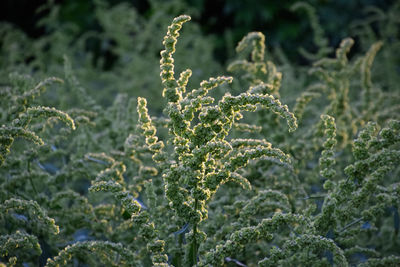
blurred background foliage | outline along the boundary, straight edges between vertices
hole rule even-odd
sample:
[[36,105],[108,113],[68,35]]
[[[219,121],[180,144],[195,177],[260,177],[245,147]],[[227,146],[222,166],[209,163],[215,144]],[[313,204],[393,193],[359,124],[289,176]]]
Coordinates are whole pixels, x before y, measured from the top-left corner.
[[[261,31],[267,34],[268,43],[272,46],[281,45],[292,60],[302,61],[298,56],[297,47],[311,47],[312,36],[308,20],[301,15],[290,12],[290,8],[297,0],[278,1],[240,0],[168,0],[159,2],[174,2],[178,9],[165,10],[166,13],[172,16],[177,16],[173,12],[179,11],[183,13],[190,13],[194,21],[198,22],[204,35],[217,35],[215,46],[215,56],[221,62],[225,62],[233,53],[233,49],[227,50],[227,40],[232,48],[244,35],[251,31]],[[350,36],[349,24],[353,21],[365,17],[364,9],[370,5],[386,11],[396,0],[309,0],[307,2],[316,8],[321,22],[331,43],[331,47],[336,47],[344,37]],[[10,22],[16,25],[31,37],[36,38],[49,33],[49,29],[43,25],[39,26],[37,22],[48,14],[48,10],[38,9],[48,2],[44,0],[3,0],[0,4],[0,20]],[[97,1],[64,0],[55,0],[54,3],[60,6],[59,17],[59,23],[73,23],[77,28],[78,35],[88,31],[104,32],[104,28],[99,21],[94,11]],[[111,8],[122,4],[135,9],[138,14],[147,20],[164,5],[158,6],[157,1],[147,0],[106,0],[107,5]],[[100,50],[99,44],[92,44],[91,49]],[[111,51],[96,51],[106,53]]]
[[[314,41],[314,34],[308,17],[303,10],[293,11],[290,7],[297,1],[215,0],[133,0],[129,1],[117,0],[70,1],[54,0],[3,0],[0,4],[0,46],[1,58],[0,65],[3,74],[13,72],[42,74],[60,76],[64,75],[63,64],[65,55],[69,60],[74,73],[79,81],[100,104],[109,106],[117,93],[127,93],[133,97],[141,96],[157,99],[155,106],[157,112],[161,112],[160,81],[153,78],[159,76],[158,61],[162,45],[160,41],[165,33],[163,25],[167,25],[172,18],[180,14],[190,14],[194,21],[185,29],[185,36],[179,44],[176,60],[177,71],[182,71],[179,66],[193,69],[192,84],[196,85],[202,80],[219,73],[223,73],[227,66],[235,57],[235,46],[243,36],[252,31],[260,31],[266,35],[267,48],[271,59],[284,71],[283,84],[292,81],[291,86],[283,86],[282,90],[293,90],[292,86],[295,80],[298,87],[307,84],[299,83],[298,78],[303,76],[301,68],[297,67],[290,70],[289,66],[306,66],[314,62],[299,52],[300,48],[311,53],[316,53],[318,49]],[[355,45],[351,51],[350,56],[365,52],[374,41],[381,39],[391,42],[399,38],[399,31],[380,32],[389,22],[385,14],[396,4],[395,0],[311,0],[305,1],[314,7],[327,41],[326,47],[336,48],[344,37],[351,37],[355,39]],[[330,49],[328,56],[334,56],[334,49]],[[390,79],[392,83],[396,81],[391,74]],[[3,83],[8,77],[0,77]],[[54,103],[55,94],[50,99]],[[371,5],[375,10],[371,14]],[[398,68],[398,64],[391,67]],[[72,104],[68,103],[61,108]]]

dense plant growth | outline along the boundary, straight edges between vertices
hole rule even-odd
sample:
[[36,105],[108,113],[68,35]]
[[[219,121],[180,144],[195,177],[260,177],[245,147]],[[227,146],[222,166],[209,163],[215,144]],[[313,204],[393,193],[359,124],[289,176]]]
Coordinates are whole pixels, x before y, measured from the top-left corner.
[[[400,196],[400,127],[399,62],[396,50],[399,46],[399,21],[396,16],[371,8],[372,16],[364,21],[356,21],[352,26],[365,51],[359,55],[350,55],[354,40],[346,37],[337,48],[330,47],[314,8],[306,3],[297,3],[292,10],[296,12],[305,11],[310,19],[316,51],[299,50],[300,54],[314,63],[310,68],[289,63],[281,49],[267,55],[266,38],[262,32],[250,32],[236,46],[237,56],[227,67],[229,75],[206,78],[222,69],[212,58],[212,47],[195,24],[179,37],[183,24],[192,19],[184,14],[173,19],[163,40],[160,64],[160,80],[152,64],[160,47],[154,43],[165,24],[166,10],[176,10],[176,2],[153,2],[164,6],[146,20],[123,3],[110,9],[104,1],[97,0],[95,13],[105,30],[104,34],[91,33],[81,36],[74,36],[74,25],[59,25],[56,5],[42,24],[49,26],[50,33],[39,40],[31,40],[7,24],[1,25],[0,84],[0,266],[153,266],[400,266],[399,214]],[[92,37],[112,46],[116,58],[111,67],[102,58],[84,52]],[[100,94],[93,91],[109,87],[108,93]],[[390,12],[400,12],[400,4],[395,4]]]

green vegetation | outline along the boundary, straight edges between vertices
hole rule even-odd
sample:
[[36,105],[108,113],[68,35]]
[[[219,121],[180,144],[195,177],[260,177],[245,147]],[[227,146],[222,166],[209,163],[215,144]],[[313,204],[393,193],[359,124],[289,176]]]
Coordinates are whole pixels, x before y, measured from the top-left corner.
[[[400,2],[394,4],[388,13],[371,7],[366,20],[357,20],[351,25],[363,53],[350,54],[356,41],[350,37],[343,39],[337,48],[330,47],[315,8],[306,3],[295,3],[292,12],[305,11],[314,33],[315,52],[299,47],[299,53],[313,64],[309,66],[292,64],[278,47],[268,54],[266,38],[262,32],[249,32],[237,45],[235,58],[230,60],[225,72],[213,57],[213,38],[204,36],[188,14],[175,17],[170,24],[168,12],[180,11],[178,1],[149,1],[160,7],[146,18],[125,3],[112,6],[101,0],[96,0],[94,13],[104,29],[104,33],[88,32],[79,36],[76,25],[61,23],[58,6],[49,6],[50,13],[40,22],[50,30],[45,36],[32,40],[9,24],[0,24],[0,266],[400,266],[400,248],[400,144],[399,43],[399,24]],[[94,41],[112,49],[115,59],[111,65],[106,58],[88,52],[87,47]],[[218,73],[226,75],[209,78]]]

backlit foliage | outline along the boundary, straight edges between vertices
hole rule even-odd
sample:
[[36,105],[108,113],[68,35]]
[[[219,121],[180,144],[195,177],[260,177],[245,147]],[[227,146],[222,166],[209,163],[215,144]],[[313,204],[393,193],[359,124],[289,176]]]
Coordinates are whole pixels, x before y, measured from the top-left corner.
[[[315,9],[308,4],[298,3],[292,9],[306,11],[315,35],[316,54],[300,49],[302,55],[313,63],[306,74],[300,67],[274,64],[273,53],[268,53],[268,40],[262,32],[252,32],[243,37],[236,49],[238,55],[226,69],[231,74],[207,78],[219,65],[212,60],[210,52],[195,23],[185,31],[191,17],[184,14],[173,19],[162,42],[163,48],[152,42],[161,30],[157,25],[165,24],[166,10],[182,11],[178,1],[150,1],[152,5],[164,5],[146,21],[126,3],[110,8],[105,1],[97,0],[95,12],[105,34],[91,33],[73,39],[75,26],[62,24],[58,19],[57,6],[50,1],[49,14],[41,23],[48,26],[50,34],[35,42],[8,25],[1,25],[0,85],[0,266],[208,266],[399,266],[400,144],[399,91],[394,79],[380,81],[383,75],[399,75],[393,68],[375,72],[375,59],[379,59],[376,68],[386,68],[379,55],[393,52],[394,44],[378,38],[367,44],[366,34],[370,26],[367,22],[356,24],[366,51],[353,56],[349,54],[355,41],[346,37],[335,51],[329,46]],[[92,38],[102,40],[118,56],[114,71],[107,72],[105,62],[90,63],[93,55],[84,54],[84,44]],[[110,95],[92,96],[89,81],[103,88],[111,85],[118,92],[110,102]],[[375,11],[385,30],[392,29],[395,17]],[[155,52],[161,49],[159,70],[151,67]],[[32,42],[33,50],[24,49],[24,42]],[[180,50],[188,50],[184,61]],[[285,77],[285,70],[290,70],[292,75]],[[46,53],[43,48],[50,45]]]

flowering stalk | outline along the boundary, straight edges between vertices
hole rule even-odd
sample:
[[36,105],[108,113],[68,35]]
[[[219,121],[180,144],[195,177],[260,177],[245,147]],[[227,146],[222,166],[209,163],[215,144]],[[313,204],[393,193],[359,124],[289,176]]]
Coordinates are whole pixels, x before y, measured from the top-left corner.
[[[210,90],[222,84],[232,82],[232,77],[221,76],[201,82],[198,89],[187,91],[187,83],[192,71],[184,70],[177,81],[174,75],[173,54],[182,24],[191,18],[187,16],[181,16],[174,19],[163,42],[165,49],[161,53],[161,77],[164,88],[163,95],[168,101],[165,111],[169,118],[169,124],[171,139],[170,143],[174,146],[174,152],[170,155],[164,152],[164,142],[159,140],[156,134],[156,129],[148,113],[146,99],[138,98],[138,105],[139,121],[149,149],[153,154],[153,159],[162,167],[166,196],[171,206],[182,222],[189,223],[192,227],[189,238],[190,242],[187,248],[186,258],[188,266],[196,265],[198,261],[198,250],[206,235],[200,229],[200,224],[208,218],[207,203],[221,185],[229,181],[237,182],[245,188],[250,189],[251,185],[246,178],[239,174],[238,170],[245,167],[250,161],[265,157],[275,158],[279,161],[290,163],[290,157],[278,149],[272,148],[270,143],[263,140],[242,139],[232,140],[227,139],[229,133],[236,121],[243,117],[241,111],[253,111],[259,108],[268,109],[286,119],[291,132],[297,128],[296,119],[286,105],[282,105],[278,99],[254,87],[250,87],[248,91],[237,96],[226,95],[213,106],[214,98],[207,95]],[[260,48],[253,54],[254,60],[262,60],[264,48],[262,39]],[[255,40],[262,35],[254,34]],[[194,120],[197,113],[198,123]]]

